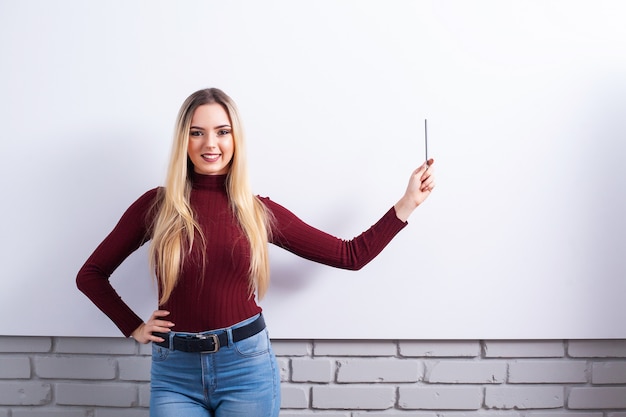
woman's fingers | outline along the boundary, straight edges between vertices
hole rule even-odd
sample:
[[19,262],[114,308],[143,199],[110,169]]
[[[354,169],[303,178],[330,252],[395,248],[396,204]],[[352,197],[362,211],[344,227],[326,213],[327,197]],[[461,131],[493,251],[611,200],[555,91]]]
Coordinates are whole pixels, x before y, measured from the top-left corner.
[[434,177],[429,175],[430,176],[428,176],[422,180],[420,188],[421,192],[432,191],[435,186],[435,184]]
[[169,311],[165,310],[155,310],[152,314],[150,319],[152,319],[161,318],[169,315],[170,313]]
[[163,318],[170,314],[170,312],[163,310],[155,310],[148,321],[141,326],[133,333],[133,337],[141,343],[147,343],[151,341],[156,342],[162,342],[164,339],[153,334],[154,332],[165,333],[169,332],[174,325],[174,323]]
[[423,170],[420,179],[420,188],[419,186],[421,192],[427,192],[431,191],[434,187],[434,172],[432,166],[434,161],[432,158],[422,165],[419,170]]
[[156,310],[152,315],[150,320],[148,321],[147,326],[150,333],[157,332],[166,333],[170,331],[170,328],[174,326],[174,323],[163,318],[170,314],[168,311],[162,310]]

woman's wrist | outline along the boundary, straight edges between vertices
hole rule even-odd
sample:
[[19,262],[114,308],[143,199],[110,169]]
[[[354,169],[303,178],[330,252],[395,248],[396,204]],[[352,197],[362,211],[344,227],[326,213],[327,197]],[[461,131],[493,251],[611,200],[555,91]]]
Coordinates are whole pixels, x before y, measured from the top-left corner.
[[405,195],[394,205],[395,212],[397,217],[402,221],[406,222],[412,213],[419,205],[413,200],[409,198]]
[[131,334],[131,337],[136,340],[140,342],[141,342],[141,334],[142,330],[145,325],[145,323],[141,323]]

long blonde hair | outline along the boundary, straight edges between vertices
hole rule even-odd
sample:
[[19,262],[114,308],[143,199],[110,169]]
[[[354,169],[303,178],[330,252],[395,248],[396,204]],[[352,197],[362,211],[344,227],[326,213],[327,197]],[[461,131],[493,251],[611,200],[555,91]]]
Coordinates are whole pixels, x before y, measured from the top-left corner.
[[164,192],[159,202],[158,213],[153,224],[152,239],[149,250],[151,268],[155,273],[157,281],[160,285],[160,304],[167,302],[177,282],[185,256],[190,254],[196,236],[201,237],[203,247],[205,238],[194,216],[202,216],[202,213],[194,213],[190,206],[191,180],[193,165],[187,154],[191,121],[195,110],[201,105],[217,103],[223,107],[230,119],[234,144],[234,153],[227,176],[226,185],[231,207],[250,245],[250,264],[249,275],[250,295],[257,291],[259,298],[263,297],[269,284],[268,242],[271,230],[270,214],[262,202],[252,194],[249,183],[243,127],[235,104],[231,98],[219,89],[211,88],[197,91],[188,97],[180,108],[176,123],[173,143]]

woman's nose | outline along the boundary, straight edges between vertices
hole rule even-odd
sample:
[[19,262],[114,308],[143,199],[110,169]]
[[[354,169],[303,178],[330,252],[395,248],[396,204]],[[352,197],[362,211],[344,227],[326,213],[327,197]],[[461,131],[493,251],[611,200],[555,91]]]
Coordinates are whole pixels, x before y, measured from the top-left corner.
[[216,135],[210,133],[206,135],[206,146],[212,148],[217,146],[217,139]]

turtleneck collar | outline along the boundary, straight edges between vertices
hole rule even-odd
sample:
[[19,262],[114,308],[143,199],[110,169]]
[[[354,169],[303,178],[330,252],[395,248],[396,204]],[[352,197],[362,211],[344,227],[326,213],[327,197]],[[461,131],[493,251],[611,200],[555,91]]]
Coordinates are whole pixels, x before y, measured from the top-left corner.
[[218,190],[225,190],[226,186],[226,182],[227,174],[219,175],[206,175],[200,174],[193,172],[191,176],[193,189]]

